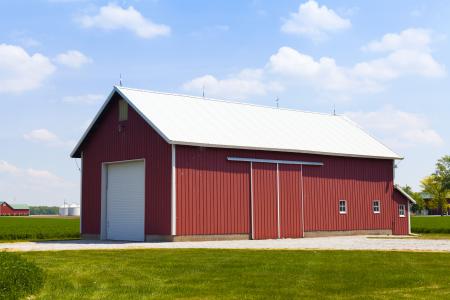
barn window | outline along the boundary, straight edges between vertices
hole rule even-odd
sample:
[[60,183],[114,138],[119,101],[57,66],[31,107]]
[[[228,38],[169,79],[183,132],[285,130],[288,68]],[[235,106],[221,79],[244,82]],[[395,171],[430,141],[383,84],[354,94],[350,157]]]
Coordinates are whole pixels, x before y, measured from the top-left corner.
[[375,214],[380,213],[380,201],[378,200],[374,200],[373,203],[373,213]]
[[119,100],[119,121],[126,121],[128,118],[128,104],[127,102],[123,100]]
[[341,214],[345,214],[347,213],[347,209],[346,200],[340,200],[339,203],[339,213]]
[[403,204],[399,204],[399,216],[401,217],[405,217],[406,213],[405,215],[405,205]]

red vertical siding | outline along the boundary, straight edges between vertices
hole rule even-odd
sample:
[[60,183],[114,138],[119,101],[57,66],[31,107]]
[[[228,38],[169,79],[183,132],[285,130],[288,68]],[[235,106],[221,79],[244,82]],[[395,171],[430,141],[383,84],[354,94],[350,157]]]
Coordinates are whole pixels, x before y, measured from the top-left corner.
[[235,234],[249,233],[250,225],[249,211],[250,187],[250,166],[246,163],[229,163],[226,158],[230,151],[221,149],[209,149],[194,147],[176,146],[176,170],[177,220],[177,235]]
[[[382,159],[355,158],[320,155],[229,149],[206,148],[186,146],[177,146],[177,235],[208,234],[250,233],[250,194],[249,163],[227,161],[228,156],[256,158],[323,162],[324,166],[303,166],[304,221],[305,231],[389,230],[393,229],[393,219],[397,209],[394,204],[393,193],[393,177],[392,160]],[[298,188],[295,184],[298,180],[299,172],[294,172],[293,167],[283,166],[280,193],[291,197],[285,208],[281,202],[282,225],[287,224],[283,231],[286,236],[298,235],[298,225],[301,221],[301,213],[295,213],[287,207],[299,204],[293,201],[299,192]],[[347,200],[348,213],[344,215],[339,214],[338,206],[339,200]],[[372,210],[372,200],[381,200],[381,214],[374,214]]]
[[[405,235],[409,234],[408,215],[409,211],[409,200],[397,190],[394,190],[393,197],[394,195],[393,216],[393,234],[400,235]],[[405,207],[405,215],[404,217],[400,217],[399,212],[399,205],[404,203]]]
[[302,227],[302,209],[301,176],[301,165],[287,165],[279,164],[279,184],[280,206],[280,238],[298,238],[303,236]]
[[253,163],[252,185],[253,191],[253,223],[254,227],[253,231],[254,235],[253,239],[269,239],[278,238],[278,234],[277,183],[277,176],[276,165],[272,164]]
[[[303,170],[304,188],[304,195],[305,231],[359,230],[376,229],[392,229],[392,221],[393,188],[392,179],[392,161],[386,160],[324,157],[320,160],[324,163],[323,167],[304,166]],[[381,214],[373,214],[372,205],[373,200],[381,200]],[[339,214],[339,200],[347,200],[347,214]]]
[[170,234],[171,224],[171,147],[129,106],[128,121],[118,122],[118,104],[119,96],[116,94],[97,122],[90,134],[81,147],[83,154],[82,199],[82,226],[81,230],[83,234],[100,234],[101,200],[101,171],[103,162],[109,162],[144,158],[146,162],[145,203],[145,234]]

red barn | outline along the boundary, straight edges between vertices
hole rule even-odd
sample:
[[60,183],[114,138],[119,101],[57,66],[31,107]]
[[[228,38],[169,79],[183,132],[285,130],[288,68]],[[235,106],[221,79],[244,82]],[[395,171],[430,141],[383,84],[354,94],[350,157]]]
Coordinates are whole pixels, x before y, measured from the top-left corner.
[[0,202],[0,216],[26,216],[30,215],[30,211],[28,206],[24,204],[9,204],[6,202]]
[[194,97],[146,91],[120,87],[115,87],[70,156],[82,159],[81,230],[83,238],[121,240],[170,240],[301,238],[309,236],[345,234],[409,234],[409,202],[413,200],[394,185],[395,160],[402,158],[343,116],[315,113]]

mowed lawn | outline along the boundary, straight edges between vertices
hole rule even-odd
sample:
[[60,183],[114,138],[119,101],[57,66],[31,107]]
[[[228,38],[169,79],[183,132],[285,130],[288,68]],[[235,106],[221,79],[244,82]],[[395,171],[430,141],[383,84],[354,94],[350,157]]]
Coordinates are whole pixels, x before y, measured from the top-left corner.
[[10,217],[0,216],[0,241],[29,240],[69,239],[80,238],[80,222],[79,218],[69,217]]
[[450,216],[411,216],[411,231],[414,233],[433,233],[446,234],[450,234]]
[[300,298],[323,299],[388,299],[427,298],[442,299],[450,297],[450,254],[441,253],[389,252],[363,251],[302,251],[280,250],[245,250],[154,249],[148,250],[71,251],[55,252],[30,252],[20,254],[43,268],[46,274],[46,282],[36,299],[172,299],[176,298],[195,299],[287,299]]

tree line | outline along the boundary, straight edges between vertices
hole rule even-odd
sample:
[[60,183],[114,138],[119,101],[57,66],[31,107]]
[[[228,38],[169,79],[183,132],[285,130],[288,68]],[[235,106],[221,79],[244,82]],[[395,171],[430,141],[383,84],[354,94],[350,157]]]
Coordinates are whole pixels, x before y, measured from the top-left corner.
[[30,206],[30,215],[58,215],[59,213],[59,207],[55,206]]
[[[442,215],[446,214],[450,206],[447,201],[450,196],[450,156],[446,155],[439,159],[436,164],[435,171],[431,174],[423,179],[422,178],[421,184],[422,192],[415,192],[408,186],[402,188],[417,202],[412,207],[412,211],[416,212],[426,209],[439,209]],[[425,201],[423,197],[423,193],[428,193],[431,197],[431,201]]]

